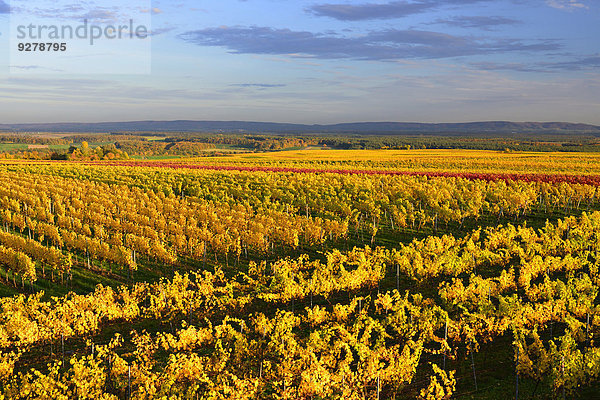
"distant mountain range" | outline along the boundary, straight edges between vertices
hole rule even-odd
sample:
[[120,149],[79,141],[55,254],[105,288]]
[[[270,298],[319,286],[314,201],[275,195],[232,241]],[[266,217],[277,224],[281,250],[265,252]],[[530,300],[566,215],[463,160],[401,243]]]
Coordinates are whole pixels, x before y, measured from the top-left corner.
[[88,123],[47,123],[25,124],[0,124],[0,131],[11,132],[68,132],[72,133],[147,132],[218,132],[294,134],[307,134],[311,133],[322,134],[387,134],[408,135],[412,134],[459,135],[463,134],[480,135],[535,133],[566,135],[576,133],[600,136],[600,126],[576,123],[554,122],[518,122],[496,121],[460,123],[414,123],[392,122],[370,122],[346,123],[327,125],[314,125],[262,122],[234,121],[205,121],[177,120],[175,121],[143,121]]

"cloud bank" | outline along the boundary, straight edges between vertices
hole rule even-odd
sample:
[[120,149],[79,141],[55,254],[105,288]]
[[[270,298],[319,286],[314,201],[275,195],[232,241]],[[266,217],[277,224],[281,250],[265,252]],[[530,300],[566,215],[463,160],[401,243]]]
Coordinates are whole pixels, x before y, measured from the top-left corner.
[[210,46],[223,47],[235,54],[261,54],[282,55],[328,59],[379,60],[383,61],[405,59],[430,59],[526,51],[556,51],[562,46],[554,40],[544,40],[524,41],[517,39],[480,39],[469,36],[458,36],[436,32],[420,30],[404,30],[390,29],[375,31],[359,36],[342,36],[334,34],[325,34],[266,27],[237,27],[228,27],[210,28],[186,32],[179,36],[182,40],[201,46]]
[[546,4],[547,4],[551,7],[559,9],[569,10],[580,9],[588,9],[589,7],[585,2],[577,0],[546,0]]
[[8,4],[2,0],[0,0],[0,14],[9,14],[10,12],[10,8]]
[[439,19],[434,23],[469,29],[473,28],[477,29],[490,30],[495,27],[507,25],[516,25],[522,22],[514,19],[498,16],[458,16],[453,18],[443,19]]
[[417,1],[394,1],[382,4],[376,3],[365,3],[356,5],[348,4],[320,4],[309,7],[306,11],[317,16],[332,18],[343,21],[352,21],[382,19],[392,19],[406,17],[412,15],[424,13],[445,6],[458,6],[478,3],[487,0],[451,0],[447,1],[433,0],[421,0]]

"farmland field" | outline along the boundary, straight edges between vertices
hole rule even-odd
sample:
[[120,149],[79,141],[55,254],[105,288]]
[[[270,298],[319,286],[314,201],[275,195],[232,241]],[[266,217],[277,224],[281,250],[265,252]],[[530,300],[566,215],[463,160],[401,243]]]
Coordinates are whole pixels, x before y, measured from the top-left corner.
[[130,399],[398,399],[597,398],[600,386],[600,309],[598,300],[600,236],[600,155],[596,153],[542,153],[454,150],[292,150],[265,153],[249,152],[210,157],[156,160],[80,161],[50,161],[2,160],[0,174],[0,397],[8,399]]

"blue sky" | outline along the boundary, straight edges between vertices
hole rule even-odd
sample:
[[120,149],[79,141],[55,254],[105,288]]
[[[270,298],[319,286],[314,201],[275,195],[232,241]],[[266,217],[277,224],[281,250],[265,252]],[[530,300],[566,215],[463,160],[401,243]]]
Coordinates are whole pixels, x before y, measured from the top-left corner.
[[138,2],[120,2],[120,9],[107,1],[72,2],[29,0],[0,1],[0,71],[0,123],[39,122],[79,122],[188,119],[207,120],[247,120],[304,123],[328,123],[362,121],[455,122],[489,120],[586,122],[600,124],[600,5],[597,0],[400,0],[396,1],[286,0],[155,1],[142,11],[152,16],[151,74],[102,74],[83,67],[76,73],[49,73],[30,64],[24,74],[11,73],[9,19],[48,14],[73,22],[89,18],[105,23],[116,15],[126,15]]

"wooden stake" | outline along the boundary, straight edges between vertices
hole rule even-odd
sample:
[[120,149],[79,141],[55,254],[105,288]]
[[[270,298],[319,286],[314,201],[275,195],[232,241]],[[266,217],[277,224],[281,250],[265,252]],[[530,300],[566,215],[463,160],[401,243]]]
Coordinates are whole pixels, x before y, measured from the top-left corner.
[[516,393],[515,400],[518,400],[519,390],[519,376],[518,372],[519,360],[519,348],[517,345],[516,352]]
[[62,368],[64,368],[64,356],[65,352],[64,347],[64,334],[61,333],[61,340],[62,356]]
[[[446,318],[445,329],[445,334],[444,339],[447,343],[448,326],[448,322]],[[443,369],[445,372],[446,368],[446,351],[444,351],[443,362]]]
[[472,348],[471,350],[471,355],[472,367],[474,379],[475,388],[476,392],[478,389],[476,376],[476,372],[474,362],[474,352]]

